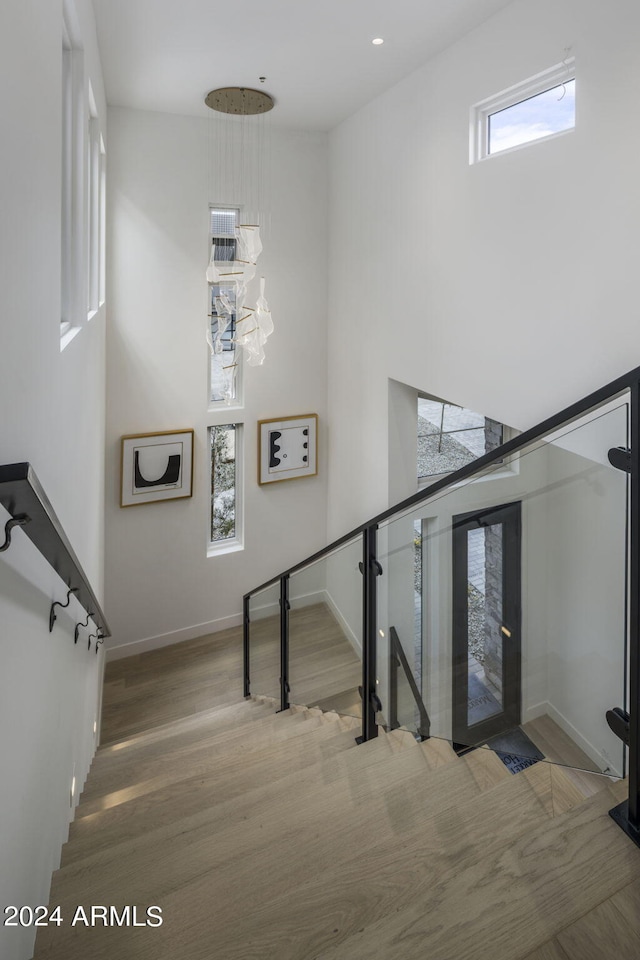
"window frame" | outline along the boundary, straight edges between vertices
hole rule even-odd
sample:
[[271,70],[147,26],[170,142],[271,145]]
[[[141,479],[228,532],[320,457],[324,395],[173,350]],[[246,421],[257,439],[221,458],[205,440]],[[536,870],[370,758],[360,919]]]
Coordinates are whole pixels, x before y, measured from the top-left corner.
[[[417,428],[418,408],[418,400],[425,399],[448,406],[459,407],[459,405],[420,391],[416,394],[416,475],[417,489],[421,490],[446,477],[455,472],[454,470],[420,476],[418,476],[417,447],[419,436]],[[501,462],[496,462],[482,471],[477,475],[479,479],[485,479],[502,478],[506,475],[517,473],[517,455],[505,457]],[[502,422],[502,445],[517,435],[517,431]],[[461,431],[443,431],[443,435],[458,432],[466,432],[466,429]],[[483,427],[467,428],[481,430]],[[484,417],[485,421],[492,418]]]
[[[223,398],[213,399],[213,379],[212,375],[214,356],[223,356],[231,352],[226,350],[220,355],[210,355],[208,369],[208,406],[209,412],[216,412],[223,409],[232,410],[241,409],[243,405],[243,374],[242,351],[235,348],[233,352],[233,360],[236,365],[235,380],[235,396],[231,401],[227,401]],[[235,223],[236,229],[241,221],[242,208],[238,205],[218,203],[210,203],[208,210],[209,219],[208,224],[209,235],[208,256],[210,258],[212,246],[216,239],[231,239],[231,234],[214,234],[212,228],[212,218],[214,211],[234,212],[236,218]],[[211,330],[213,315],[212,291],[214,286],[224,286],[227,281],[223,279],[213,283],[207,282],[208,294],[208,321],[212,339],[214,334]],[[226,260],[215,260],[219,267],[232,261]],[[235,304],[234,329],[238,319],[237,312],[237,304]]]
[[60,346],[62,351],[80,330],[83,317],[84,284],[85,186],[84,180],[85,170],[84,59],[83,49],[72,26],[71,18],[65,9],[62,22],[61,69],[62,106],[61,111],[61,279]]
[[234,447],[235,461],[235,471],[234,492],[235,496],[234,513],[234,525],[235,529],[233,537],[217,540],[211,540],[213,504],[213,494],[209,494],[207,549],[207,556],[211,557],[239,551],[244,549],[244,447],[244,421],[227,419],[223,422],[209,424],[207,428],[208,454],[206,459],[208,482],[208,490],[212,490],[213,476],[213,458],[212,454],[213,446],[212,434],[215,429],[230,426],[234,427],[235,435]]
[[61,100],[60,123],[61,144],[60,309],[60,348],[61,352],[96,314],[105,301],[106,188],[106,157],[103,133],[90,80],[87,74],[81,34],[71,0],[63,2],[61,30]]
[[560,63],[473,105],[471,109],[470,122],[470,165],[498,156],[502,155],[569,134],[575,130],[575,121],[572,127],[524,142],[493,153],[489,153],[489,123],[490,117],[511,107],[549,91],[558,86],[576,80],[575,57],[569,57]]
[[97,313],[100,303],[101,270],[102,254],[101,248],[102,234],[102,199],[101,195],[103,183],[101,172],[101,149],[103,145],[98,117],[92,90],[89,83],[89,103],[88,132],[86,148],[87,164],[87,208],[86,212],[87,248],[86,255],[87,319],[91,319]]

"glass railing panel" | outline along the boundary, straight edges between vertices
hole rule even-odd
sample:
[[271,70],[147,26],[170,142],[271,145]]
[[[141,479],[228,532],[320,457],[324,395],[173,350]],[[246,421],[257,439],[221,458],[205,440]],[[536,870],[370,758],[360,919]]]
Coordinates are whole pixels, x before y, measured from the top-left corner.
[[280,702],[280,581],[250,596],[249,610],[250,668],[250,684],[251,694],[271,697]]
[[357,687],[362,684],[362,600],[363,578],[359,567],[363,555],[362,537],[358,536],[333,552],[290,576],[289,585],[289,666],[290,702],[335,711],[344,715],[361,717],[361,702]]
[[[383,569],[378,586],[378,682],[386,723],[390,705],[389,632],[393,626],[402,643],[429,716],[430,733],[462,748],[488,745],[505,756],[551,762],[615,776],[625,775],[624,744],[610,731],[604,715],[614,706],[625,707],[628,475],[609,464],[608,449],[629,446],[627,395],[622,396],[528,447],[482,474],[448,489],[379,527],[378,556]],[[414,733],[416,727],[405,681],[397,693],[399,722]]]

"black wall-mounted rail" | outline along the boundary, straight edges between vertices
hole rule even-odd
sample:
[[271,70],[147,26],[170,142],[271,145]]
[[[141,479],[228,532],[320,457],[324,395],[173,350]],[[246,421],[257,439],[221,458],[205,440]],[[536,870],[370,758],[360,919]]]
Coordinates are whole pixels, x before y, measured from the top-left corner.
[[14,519],[28,517],[28,522],[20,523],[22,530],[57,573],[66,586],[66,591],[71,591],[85,611],[90,615],[103,637],[112,636],[107,622],[87,577],[71,546],[56,514],[30,464],[26,462],[0,466],[0,503]]

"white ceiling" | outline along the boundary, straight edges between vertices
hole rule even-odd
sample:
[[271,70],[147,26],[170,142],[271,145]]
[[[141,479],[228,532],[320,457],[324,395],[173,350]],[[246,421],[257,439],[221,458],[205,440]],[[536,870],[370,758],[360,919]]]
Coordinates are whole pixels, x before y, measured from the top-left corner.
[[[224,4],[216,0],[93,0],[108,100],[110,104],[148,110],[207,116],[204,97],[208,91],[219,86],[262,87],[277,100],[272,120],[286,126],[328,130],[498,10],[508,5],[511,0],[318,0],[232,0]],[[371,45],[373,37],[385,38],[382,46]],[[267,78],[262,86],[258,78],[263,75]]]

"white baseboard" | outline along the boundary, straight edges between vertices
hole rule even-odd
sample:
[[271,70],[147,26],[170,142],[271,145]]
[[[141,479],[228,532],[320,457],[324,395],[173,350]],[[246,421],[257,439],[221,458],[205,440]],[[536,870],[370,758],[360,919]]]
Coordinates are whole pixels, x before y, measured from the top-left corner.
[[[292,610],[322,603],[326,604],[338,622],[346,637],[360,658],[362,654],[360,641],[353,631],[329,593],[326,589],[320,589],[295,597],[290,597],[290,606]],[[254,608],[254,613],[260,613],[261,617],[279,615],[279,603],[274,603]]]
[[[224,630],[242,625],[242,613],[158,635],[119,645],[107,647],[105,654],[106,661],[110,662],[167,646],[176,643],[194,639]],[[361,644],[327,591],[319,590],[296,598],[291,601],[292,608],[301,607],[324,602],[332,612],[357,654],[361,658]],[[262,617],[279,615],[279,603],[270,603],[263,606],[254,608],[254,612]]]
[[312,591],[306,594],[294,597],[290,597],[290,605],[291,609],[296,609],[327,602],[326,590],[323,589]]
[[560,711],[547,701],[536,705],[528,709],[525,713],[526,720],[534,719],[545,714],[549,716],[597,766],[602,771],[609,768],[612,776],[621,776],[621,772],[609,757],[605,757],[591,742],[586,739]]
[[545,701],[526,708],[523,711],[523,722],[527,722],[536,719],[549,713],[550,705]]
[[180,642],[194,639],[224,630],[242,625],[242,613],[181,629],[156,636],[145,638],[116,646],[106,647],[106,661],[109,662],[160,648]]
[[349,640],[359,658],[362,659],[362,647],[360,639],[356,635],[336,604],[328,591],[324,589],[323,593],[325,602],[335,617],[348,640]]

